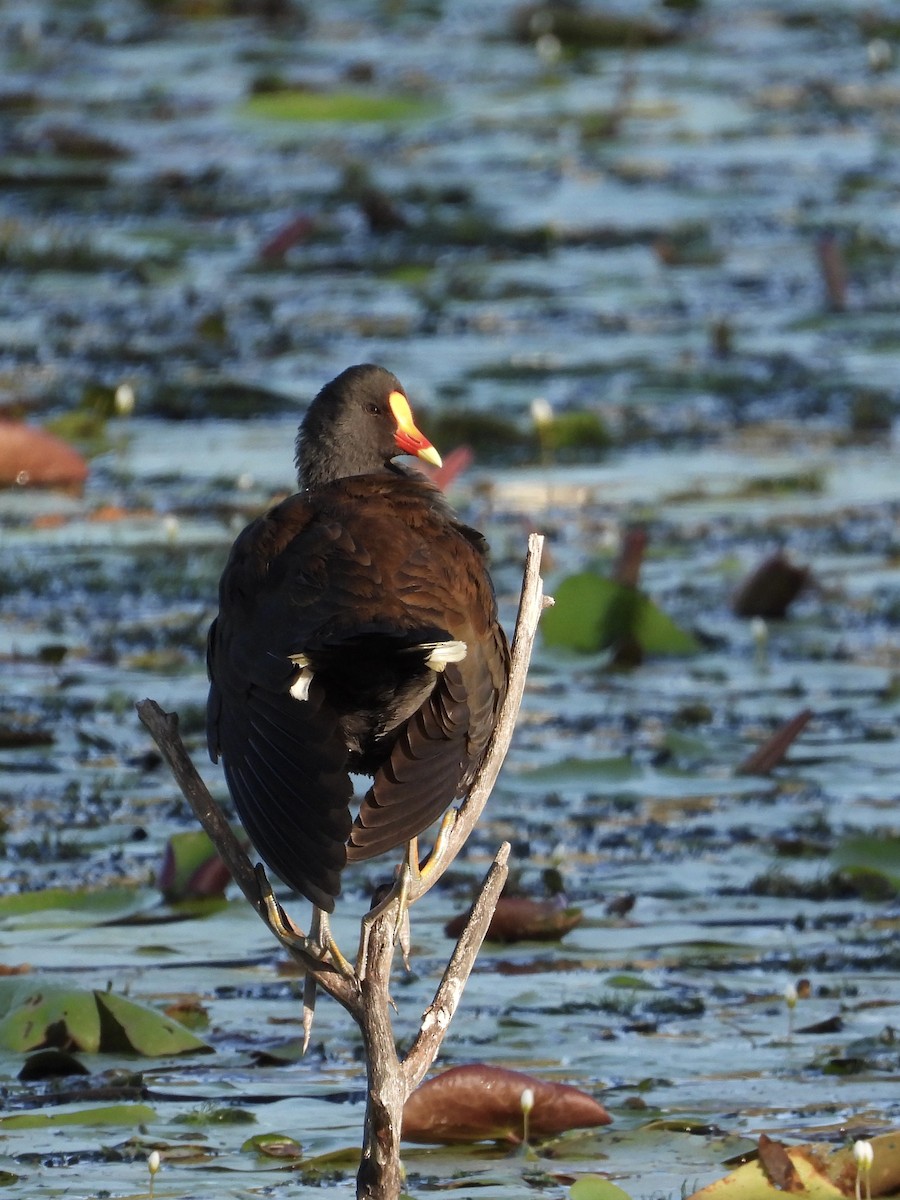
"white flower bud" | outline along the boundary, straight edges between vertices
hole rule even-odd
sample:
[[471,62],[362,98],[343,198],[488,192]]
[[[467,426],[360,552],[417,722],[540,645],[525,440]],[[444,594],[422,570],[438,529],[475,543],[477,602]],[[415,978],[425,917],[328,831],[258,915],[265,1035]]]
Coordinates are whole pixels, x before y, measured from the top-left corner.
[[134,390],[130,384],[126,383],[122,383],[116,389],[114,396],[114,407],[117,414],[121,416],[129,416],[133,412],[135,405],[135,395]]
[[867,1172],[871,1169],[874,1159],[874,1154],[873,1147],[870,1141],[864,1140],[856,1140],[853,1146],[853,1156],[860,1170]]

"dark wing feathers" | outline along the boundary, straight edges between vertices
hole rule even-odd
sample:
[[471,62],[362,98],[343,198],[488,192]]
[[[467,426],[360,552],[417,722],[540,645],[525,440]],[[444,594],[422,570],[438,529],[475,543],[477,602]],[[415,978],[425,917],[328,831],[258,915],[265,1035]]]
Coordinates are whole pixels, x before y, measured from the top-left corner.
[[[369,858],[398,846],[427,829],[465,789],[482,758],[507,686],[508,655],[480,545],[453,520],[442,498],[424,480],[387,474],[355,477],[285,501],[238,537],[220,586],[220,614],[210,631],[208,659],[211,682],[208,723],[210,754],[222,752],[227,780],[242,822],[261,857],[284,880],[323,909],[331,912],[345,862]],[[374,749],[351,751],[355,688],[362,711],[372,703],[372,680],[393,660],[415,708],[402,698],[384,703],[382,711],[398,713],[399,723],[379,731]],[[446,639],[464,641],[469,649],[463,660],[432,673],[415,647]],[[360,769],[355,754],[374,778],[353,824],[350,770]],[[289,693],[300,672],[290,655],[307,655],[314,672],[306,701]]]
[[323,704],[312,704],[301,722],[291,718],[299,703],[287,692],[277,695],[252,686],[235,712],[230,714],[227,699],[220,710],[220,738],[230,748],[224,758],[225,774],[242,823],[261,857],[284,881],[330,912],[340,888],[340,873],[346,861],[345,843],[351,826],[349,807],[353,791],[346,767],[347,751],[337,732],[337,719]]

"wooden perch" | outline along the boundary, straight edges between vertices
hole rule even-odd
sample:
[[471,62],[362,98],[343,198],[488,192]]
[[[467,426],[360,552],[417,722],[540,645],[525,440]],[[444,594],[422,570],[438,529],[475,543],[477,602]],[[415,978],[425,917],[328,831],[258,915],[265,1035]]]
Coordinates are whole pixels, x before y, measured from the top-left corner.
[[[392,901],[373,920],[365,921],[361,937],[367,942],[366,973],[340,968],[331,958],[318,958],[303,946],[303,936],[272,898],[263,873],[257,872],[193,764],[179,737],[177,715],[164,713],[155,702],[146,698],[137,705],[139,716],[155,740],[189,804],[231,872],[236,883],[273,934],[318,985],[348,1011],[362,1033],[367,1069],[368,1094],[361,1164],[357,1178],[357,1196],[363,1200],[395,1200],[401,1193],[400,1137],[404,1102],[435,1060],[481,946],[507,875],[508,843],[500,847],[410,1049],[402,1061],[397,1054],[392,1026],[389,987],[394,952],[399,900]],[[411,904],[427,892],[438,880],[462,848],[484,808],[509,747],[521,701],[540,614],[549,601],[543,597],[540,565],[543,537],[534,533],[529,540],[520,604],[511,651],[511,670],[508,691],[484,760],[452,823],[447,826],[444,850],[432,873],[411,880],[407,903]]]

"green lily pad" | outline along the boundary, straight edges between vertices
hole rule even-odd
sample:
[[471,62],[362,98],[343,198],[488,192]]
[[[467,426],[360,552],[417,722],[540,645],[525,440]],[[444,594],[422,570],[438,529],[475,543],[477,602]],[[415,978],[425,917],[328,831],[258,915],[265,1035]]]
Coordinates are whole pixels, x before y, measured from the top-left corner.
[[37,977],[0,980],[0,1048],[21,1054],[46,1047],[56,1047],[67,1051],[135,1053],[150,1057],[169,1056],[201,1051],[210,1051],[211,1047],[182,1026],[150,1006],[141,1005],[110,992],[72,988],[46,983]]
[[194,1052],[209,1052],[211,1047],[182,1025],[149,1006],[138,1004],[114,993],[98,991],[94,993],[102,1025],[102,1044],[105,1051],[133,1052],[149,1057],[162,1057]]
[[100,1017],[93,992],[44,984],[38,979],[0,980],[0,1047],[17,1052],[27,1052],[48,1046],[94,1053],[99,1051],[101,1043]]
[[433,102],[409,95],[378,95],[352,91],[330,92],[285,89],[251,96],[244,105],[244,111],[250,116],[269,120],[303,122],[361,122],[406,120],[427,117],[435,111]]
[[874,874],[880,875],[896,890],[900,890],[900,837],[885,836],[858,835],[845,838],[838,843],[831,856],[836,866],[852,876],[857,873],[869,875]]
[[569,1192],[570,1200],[631,1200],[629,1194],[608,1180],[599,1175],[592,1174],[583,1176],[572,1185]]
[[98,923],[143,910],[155,898],[148,892],[125,888],[85,889],[67,889],[60,886],[41,890],[0,896],[0,920],[56,911],[77,914],[86,917],[96,917]]
[[168,840],[159,874],[158,883],[165,899],[170,902],[200,898],[221,897],[231,879],[230,873],[220,857],[210,838],[203,830],[175,832]]
[[640,770],[628,755],[593,759],[570,757],[555,763],[539,766],[521,773],[531,781],[543,781],[570,782],[585,779],[613,781],[634,779],[640,774]]
[[262,1133],[254,1136],[246,1140],[241,1147],[242,1152],[254,1152],[265,1157],[294,1159],[302,1157],[302,1148],[299,1142],[289,1136],[278,1133]]
[[681,628],[645,595],[636,589],[616,582],[590,570],[567,577],[554,589],[555,605],[544,613],[540,626],[546,644],[584,653],[594,653],[613,647],[626,638],[633,638],[647,655],[685,655],[697,652],[700,646],[694,636]]
[[0,1117],[0,1129],[51,1129],[59,1127],[87,1125],[122,1126],[144,1125],[156,1121],[156,1110],[144,1104],[123,1103],[68,1111],[38,1112],[24,1112]]

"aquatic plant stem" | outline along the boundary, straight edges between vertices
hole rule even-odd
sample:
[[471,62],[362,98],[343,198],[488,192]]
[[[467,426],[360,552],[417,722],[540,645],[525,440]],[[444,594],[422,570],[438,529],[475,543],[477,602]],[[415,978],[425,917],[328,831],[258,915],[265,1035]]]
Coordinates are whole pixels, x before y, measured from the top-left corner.
[[[400,1142],[404,1103],[434,1061],[460,1001],[507,876],[508,842],[500,846],[410,1049],[402,1060],[397,1053],[391,1018],[390,980],[398,926],[399,897],[366,923],[360,938],[366,942],[365,973],[352,969],[311,944],[275,900],[262,867],[255,868],[193,764],[179,736],[177,715],[164,712],[153,700],[145,699],[137,705],[138,714],[158,745],[178,785],[243,892],[272,933],[315,982],[347,1010],[361,1031],[365,1053],[368,1089],[361,1162],[357,1178],[357,1196],[362,1200],[396,1200],[402,1189]],[[431,889],[459,852],[483,809],[508,750],[521,701],[540,614],[547,602],[543,596],[540,566],[543,538],[533,533],[529,544],[512,652],[510,683],[488,751],[452,826],[448,826],[432,868],[412,878],[406,899],[411,904]]]

